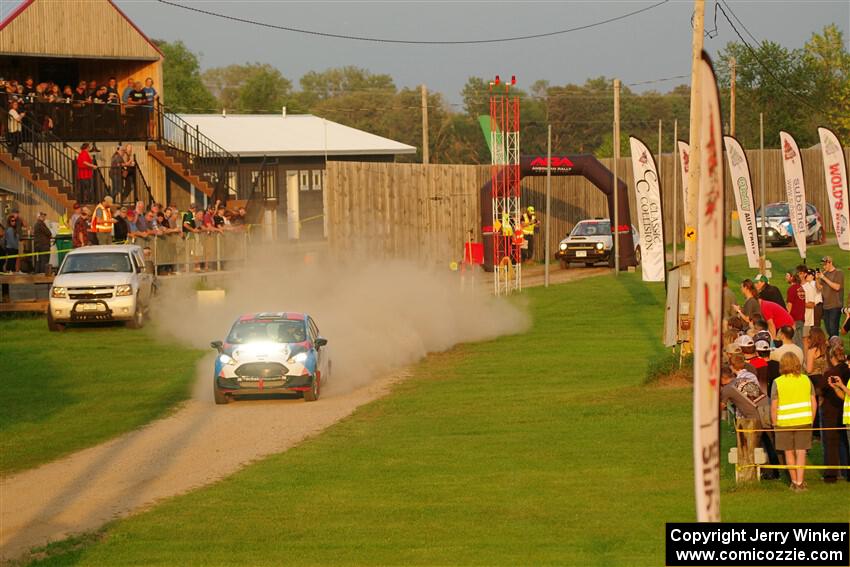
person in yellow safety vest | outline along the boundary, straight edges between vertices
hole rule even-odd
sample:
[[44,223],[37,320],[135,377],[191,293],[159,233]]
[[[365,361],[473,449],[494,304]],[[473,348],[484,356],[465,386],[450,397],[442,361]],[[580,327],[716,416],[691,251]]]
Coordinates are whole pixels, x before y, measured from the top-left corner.
[[521,217],[521,223],[522,231],[528,246],[522,251],[524,252],[523,259],[533,259],[535,235],[539,230],[540,222],[536,215],[534,206],[528,206],[526,210]]
[[112,206],[113,202],[112,197],[107,195],[103,199],[100,204],[98,204],[92,217],[91,226],[91,231],[100,245],[112,244],[113,240],[112,231],[113,233],[113,225],[116,221],[112,215]]
[[[807,450],[811,448],[812,438],[812,431],[793,430],[811,428],[817,408],[817,403],[813,385],[807,375],[803,374],[801,361],[795,353],[784,353],[780,360],[780,376],[774,380],[771,390],[771,417],[775,430],[775,449],[784,451],[787,466],[805,466]],[[807,489],[804,479],[805,469],[790,468],[791,490],[800,491]]]

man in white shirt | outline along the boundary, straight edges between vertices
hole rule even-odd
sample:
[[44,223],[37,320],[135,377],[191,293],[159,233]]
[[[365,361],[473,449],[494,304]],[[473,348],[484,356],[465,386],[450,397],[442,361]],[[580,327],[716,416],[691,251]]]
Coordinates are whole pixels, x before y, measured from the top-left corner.
[[814,271],[810,270],[804,266],[798,266],[798,273],[801,282],[801,286],[805,295],[805,315],[803,329],[803,341],[804,347],[806,347],[809,333],[811,329],[815,324],[815,309],[818,302],[822,302],[822,298],[818,297],[820,293],[817,289]]
[[790,326],[782,326],[777,333],[777,338],[782,341],[782,345],[778,348],[774,349],[770,356],[770,359],[780,363],[783,354],[790,352],[796,355],[802,364],[804,361],[804,355],[802,349],[794,343],[793,339],[794,335],[794,328]]
[[13,157],[16,157],[22,140],[22,121],[27,112],[18,112],[19,104],[16,99],[11,104],[8,114],[7,124],[8,140],[10,147],[10,151]]

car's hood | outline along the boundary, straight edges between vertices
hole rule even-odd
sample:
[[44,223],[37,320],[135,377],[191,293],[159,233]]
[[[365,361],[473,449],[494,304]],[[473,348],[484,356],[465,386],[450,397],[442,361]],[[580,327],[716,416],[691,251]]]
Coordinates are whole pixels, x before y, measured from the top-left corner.
[[131,283],[133,274],[124,272],[98,272],[94,273],[77,273],[61,274],[55,277],[52,285],[63,287],[113,286]]
[[601,242],[605,244],[608,244],[612,242],[611,236],[605,235],[595,235],[591,236],[569,236],[560,242],[567,243],[592,243]]

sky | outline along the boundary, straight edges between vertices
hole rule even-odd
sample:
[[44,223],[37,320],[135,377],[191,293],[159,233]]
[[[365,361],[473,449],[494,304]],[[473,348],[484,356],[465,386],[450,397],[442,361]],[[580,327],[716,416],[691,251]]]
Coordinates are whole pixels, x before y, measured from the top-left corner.
[[[150,38],[181,40],[200,56],[202,69],[235,63],[256,62],[272,64],[294,83],[307,71],[352,65],[391,75],[398,87],[413,87],[423,83],[446,96],[450,102],[459,103],[461,90],[468,77],[516,76],[519,87],[527,87],[540,78],[553,84],[580,83],[594,76],[617,78],[637,91],[652,89],[664,91],[689,82],[691,52],[693,1],[671,0],[648,11],[605,25],[546,38],[484,45],[449,45],[427,46],[353,41],[281,31],[195,13],[151,0],[114,0]],[[606,20],[656,4],[661,0],[553,2],[444,1],[436,2],[373,1],[369,2],[312,2],[168,0],[215,12],[277,25],[332,33],[394,39],[441,41],[490,39],[552,32]],[[725,0],[753,37],[772,40],[790,48],[801,47],[811,34],[834,22],[844,32],[845,44],[850,40],[850,0],[742,1]],[[713,56],[737,35],[721,13],[715,17],[714,0],[706,0],[706,48]],[[681,75],[686,78],[638,85],[634,84]]]

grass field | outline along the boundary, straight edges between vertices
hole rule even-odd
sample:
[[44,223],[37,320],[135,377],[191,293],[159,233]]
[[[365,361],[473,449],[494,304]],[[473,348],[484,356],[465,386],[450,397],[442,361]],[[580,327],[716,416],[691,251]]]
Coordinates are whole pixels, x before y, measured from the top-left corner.
[[134,429],[162,415],[177,403],[187,398],[195,375],[195,365],[200,356],[198,351],[159,342],[150,333],[127,330],[122,327],[74,328],[62,333],[49,333],[44,318],[8,318],[0,321],[0,375],[4,392],[0,402],[0,475],[36,466]]
[[[212,486],[168,501],[135,517],[112,524],[98,534],[48,547],[38,565],[279,565],[360,565],[364,564],[457,565],[553,564],[562,565],[663,565],[664,522],[694,519],[691,455],[691,389],[642,386],[648,359],[659,355],[664,286],[643,284],[635,273],[602,277],[526,292],[535,324],[530,332],[485,343],[466,345],[430,357],[415,367],[413,376],[384,398],[361,409],[320,436],[282,454],[270,457]],[[778,482],[737,490],[725,468],[722,503],[724,521],[848,521],[847,486],[825,486],[810,477],[811,491],[797,495]],[[772,255],[775,273],[791,259],[791,250]],[[750,274],[742,259],[733,259],[729,267],[735,277]]]

